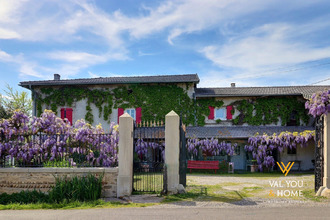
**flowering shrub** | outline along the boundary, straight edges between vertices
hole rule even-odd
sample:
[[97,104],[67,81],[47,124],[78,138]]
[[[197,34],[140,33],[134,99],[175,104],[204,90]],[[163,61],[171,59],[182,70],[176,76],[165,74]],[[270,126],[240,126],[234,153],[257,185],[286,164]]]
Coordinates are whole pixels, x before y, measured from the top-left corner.
[[19,163],[27,165],[37,164],[41,164],[51,161],[55,161],[64,160],[69,161],[71,165],[75,165],[78,159],[86,166],[103,166],[107,167],[116,165],[117,161],[117,153],[119,137],[118,130],[118,126],[111,122],[110,129],[110,133],[105,134],[105,132],[101,125],[94,127],[82,120],[77,121],[72,127],[67,119],[62,120],[49,110],[45,110],[43,114],[39,117],[34,117],[30,118],[20,111],[15,111],[12,117],[7,120],[3,118],[0,122],[0,158],[9,157]]
[[198,154],[199,149],[201,149],[204,154],[210,155],[214,156],[219,155],[222,153],[225,153],[230,156],[234,155],[235,148],[237,147],[237,144],[232,145],[231,143],[226,143],[225,141],[219,142],[219,140],[215,138],[212,137],[211,139],[204,139],[200,140],[196,138],[190,138],[187,140],[187,144],[186,144],[188,152],[193,154],[197,156]]
[[[186,145],[188,153],[190,153],[196,156],[198,155],[199,149],[201,149],[203,153],[214,156],[222,154],[226,154],[230,156],[234,155],[235,149],[237,146],[237,144],[232,145],[229,143],[224,142],[219,142],[218,139],[213,138],[209,139],[204,139],[200,140],[196,138],[188,138],[187,141]],[[150,142],[146,141],[141,138],[140,138],[136,140],[135,145],[135,151],[140,159],[141,161],[148,153],[148,149],[152,149],[155,150],[157,149],[161,151],[162,158],[164,161],[165,157],[165,142],[159,142],[161,143],[154,142]]]
[[330,112],[330,90],[326,91],[321,91],[313,94],[311,99],[309,100],[305,103],[305,108],[308,109],[309,109],[309,114],[310,114],[315,117],[320,116],[329,112]]
[[135,146],[135,151],[140,159],[142,160],[144,155],[147,155],[148,149],[148,148],[151,149],[155,150],[158,149],[161,151],[162,157],[164,160],[165,158],[165,143],[163,142],[164,143],[149,142],[145,141],[141,138],[140,138],[136,141]]
[[259,170],[263,171],[262,170],[263,165],[268,168],[274,166],[275,162],[273,156],[272,157],[273,150],[277,150],[281,152],[285,149],[290,148],[290,149],[295,148],[299,145],[302,147],[306,147],[308,141],[315,138],[315,131],[310,131],[306,130],[306,131],[300,133],[296,132],[290,133],[292,132],[283,132],[278,135],[274,134],[271,136],[266,135],[268,134],[260,135],[258,133],[254,136],[248,139],[248,145],[245,146],[245,150],[252,153],[253,158],[256,159],[259,166]]

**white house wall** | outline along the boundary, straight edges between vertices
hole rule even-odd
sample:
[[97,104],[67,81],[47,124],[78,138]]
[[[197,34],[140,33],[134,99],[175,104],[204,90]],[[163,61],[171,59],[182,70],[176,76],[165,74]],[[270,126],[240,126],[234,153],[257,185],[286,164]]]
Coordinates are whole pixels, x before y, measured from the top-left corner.
[[[282,162],[286,165],[288,162],[293,161],[301,161],[301,170],[310,170],[314,169],[314,164],[313,166],[312,160],[314,160],[315,144],[312,140],[308,145],[307,147],[303,147],[297,146],[297,154],[293,155],[287,154],[287,149],[286,149],[281,153],[280,154],[280,162]],[[297,163],[293,165],[292,170],[294,170],[298,169],[298,165]]]

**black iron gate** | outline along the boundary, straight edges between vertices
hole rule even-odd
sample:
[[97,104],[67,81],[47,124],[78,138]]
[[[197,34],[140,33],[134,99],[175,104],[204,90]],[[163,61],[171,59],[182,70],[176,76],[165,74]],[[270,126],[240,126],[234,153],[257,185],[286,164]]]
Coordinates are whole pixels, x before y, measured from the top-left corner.
[[183,126],[181,119],[180,121],[180,146],[179,165],[179,183],[186,187],[186,177],[187,163],[186,142],[186,129],[184,124]]
[[321,116],[316,118],[315,129],[315,141],[316,139],[315,148],[315,167],[314,171],[315,175],[315,192],[323,185],[324,167],[324,117]]
[[164,165],[165,143],[165,126],[161,123],[148,123],[141,126],[141,124],[134,127],[134,135],[133,158],[133,192],[159,193],[163,191],[164,183]]

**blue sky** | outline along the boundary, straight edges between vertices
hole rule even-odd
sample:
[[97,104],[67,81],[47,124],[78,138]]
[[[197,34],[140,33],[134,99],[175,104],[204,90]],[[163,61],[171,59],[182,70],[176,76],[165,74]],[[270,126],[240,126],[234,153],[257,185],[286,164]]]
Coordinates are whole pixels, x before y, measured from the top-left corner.
[[240,86],[308,85],[320,81],[318,85],[330,83],[330,55],[330,1],[322,0],[305,1],[297,0],[286,1],[278,0],[181,0],[174,1],[100,0],[96,1],[72,0],[42,0],[38,1],[20,0],[0,0],[0,85],[2,89],[6,83],[20,90],[25,90],[17,86],[20,81],[52,79],[54,73],[61,74],[61,79],[116,76],[179,74],[199,73],[201,81],[198,87],[227,87],[233,82]]

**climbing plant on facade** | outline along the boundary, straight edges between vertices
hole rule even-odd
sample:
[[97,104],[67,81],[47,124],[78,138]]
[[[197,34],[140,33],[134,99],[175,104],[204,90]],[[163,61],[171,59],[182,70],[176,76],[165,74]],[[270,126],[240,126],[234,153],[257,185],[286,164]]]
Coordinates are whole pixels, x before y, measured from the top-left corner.
[[[248,145],[245,146],[245,150],[252,153],[253,158],[256,159],[259,165],[259,169],[263,169],[263,166],[268,167],[274,166],[275,162],[272,154],[274,150],[278,150],[280,152],[287,148],[297,148],[297,146],[306,147],[309,140],[315,140],[315,130],[311,131],[305,131],[300,133],[296,132],[283,132],[278,135],[274,134],[272,136],[255,134],[256,135],[248,139]],[[315,117],[320,116],[326,114],[330,111],[330,90],[325,91],[321,91],[313,94],[310,100],[305,103],[305,108],[309,110],[309,114]]]
[[268,124],[277,123],[280,118],[282,126],[284,126],[290,121],[290,117],[292,117],[292,113],[296,121],[297,125],[299,125],[301,121],[307,125],[309,118],[304,107],[304,103],[300,101],[295,97],[285,97],[281,98],[275,97],[268,97],[266,98],[258,98],[254,100],[240,100],[231,104],[239,111],[239,115],[233,120],[233,124],[238,125],[245,123],[252,125],[264,125]]
[[102,89],[91,89],[79,87],[65,87],[56,89],[52,88],[42,88],[37,99],[37,111],[39,116],[42,111],[42,105],[44,104],[50,107],[52,111],[57,112],[58,106],[72,106],[72,104],[81,100],[86,99],[87,101],[85,119],[88,123],[93,123],[94,119],[91,104],[94,104],[99,110],[99,117],[107,121],[112,112],[112,108],[135,108],[140,107],[143,109],[142,120],[147,121],[157,121],[164,120],[167,113],[173,110],[179,114],[185,124],[195,125],[196,124],[202,126],[205,124],[205,118],[209,113],[208,106],[222,107],[223,103],[222,101],[217,101],[213,98],[209,99],[194,100],[190,98],[184,89],[175,85],[131,85],[127,86],[122,86],[112,90]]
[[309,114],[313,116],[314,117],[320,116],[324,114],[328,114],[330,111],[330,90],[324,90],[326,91],[321,91],[313,94],[310,100],[308,100],[305,104],[306,109],[310,110],[309,111]]
[[109,117],[112,112],[113,102],[113,97],[111,91],[106,89],[91,89],[80,87],[64,87],[59,89],[49,88],[43,88],[40,90],[41,94],[37,97],[37,114],[40,115],[42,111],[42,105],[45,104],[50,107],[52,111],[57,112],[58,106],[72,106],[76,102],[85,99],[87,100],[85,120],[90,123],[94,122],[92,111],[91,104],[93,104],[98,108],[99,112],[99,118],[103,117],[104,120],[108,121]]
[[245,146],[245,150],[252,153],[253,158],[256,159],[259,166],[259,170],[262,171],[263,167],[269,168],[274,166],[275,164],[273,153],[276,149],[277,150],[282,153],[284,149],[291,148],[289,149],[297,148],[297,146],[303,147],[307,147],[308,140],[313,140],[315,137],[315,131],[306,130],[300,133],[296,132],[282,132],[279,134],[274,134],[270,136],[266,134],[260,135],[258,133],[254,136],[248,139],[248,145]]
[[157,121],[164,120],[167,113],[173,110],[182,117],[183,123],[193,125],[197,124],[202,127],[205,123],[205,117],[210,114],[208,106],[214,106],[219,107],[223,105],[223,101],[215,101],[215,99],[192,100],[184,89],[175,85],[150,85],[146,86],[142,85],[131,85],[127,87],[120,87],[113,90],[115,102],[114,108],[134,108],[141,107],[142,111],[142,121]]

